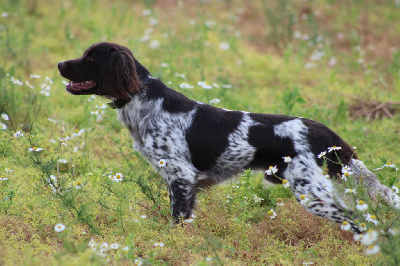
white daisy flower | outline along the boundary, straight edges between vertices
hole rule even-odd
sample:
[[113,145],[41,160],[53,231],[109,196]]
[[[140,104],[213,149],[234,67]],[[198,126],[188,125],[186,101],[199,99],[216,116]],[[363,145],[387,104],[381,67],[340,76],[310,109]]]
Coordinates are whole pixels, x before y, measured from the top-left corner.
[[124,251],[129,251],[130,247],[129,249],[129,246],[125,246],[121,249]]
[[284,156],[286,157],[282,157],[285,163],[290,163],[292,160],[293,159],[289,156]]
[[341,229],[345,231],[351,230],[350,229],[350,225],[347,221],[343,221],[342,226],[341,224]]
[[93,246],[94,248],[97,244],[93,238],[91,238],[91,239],[88,243],[89,247],[93,248]]
[[99,247],[100,251],[103,252],[110,250],[109,249],[109,244],[107,242],[103,242]]
[[365,253],[368,255],[376,254],[379,253],[380,249],[381,248],[377,245],[369,245],[366,250]]
[[181,89],[190,89],[195,88],[193,86],[187,83],[181,83],[180,86]]
[[17,131],[14,135],[15,138],[18,138],[24,136],[20,131]]
[[304,206],[304,205],[308,205],[306,204],[311,200],[305,195],[300,195],[300,204]]
[[76,181],[75,184],[75,188],[77,189],[81,189],[83,187],[83,183],[79,181]]
[[269,166],[268,170],[267,170],[264,172],[268,175],[272,175],[275,174],[278,170],[277,166],[276,165],[274,166]]
[[282,182],[284,188],[289,188],[290,187],[290,183],[285,179],[283,179]]
[[7,125],[2,122],[0,122],[0,129],[2,130],[6,130],[7,129]]
[[360,211],[363,211],[368,209],[368,205],[362,200],[359,200],[356,206],[356,209]]
[[0,176],[0,181],[4,181],[9,179],[8,178],[3,176]]
[[360,232],[367,231],[367,228],[366,223],[363,222],[359,224],[359,230],[362,231]]
[[65,230],[66,228],[66,226],[64,224],[60,223],[59,223],[55,225],[54,228],[55,232],[61,232]]
[[67,164],[68,161],[65,159],[59,159],[58,162],[65,164]]
[[393,191],[397,194],[399,194],[399,188],[393,185],[392,187],[391,187]]
[[376,225],[380,224],[379,223],[377,220],[375,215],[372,215],[368,213],[364,216],[366,216],[366,221],[374,223]]
[[269,212],[268,210],[268,213],[267,213],[270,218],[271,219],[272,219],[276,218],[277,214],[276,213],[272,208]]
[[30,79],[37,79],[41,78],[41,76],[37,74],[30,74]]
[[143,263],[142,259],[139,257],[140,258],[136,258],[134,261],[134,265],[139,266],[141,266]]
[[3,120],[8,121],[9,121],[9,117],[6,113],[2,113],[1,116],[3,119]]
[[212,257],[213,256],[209,255],[206,257],[206,261],[212,261]]
[[229,43],[225,42],[221,42],[219,45],[219,48],[223,50],[228,50],[230,47]]
[[158,166],[161,167],[166,167],[166,163],[167,163],[165,159],[160,159],[158,163]]
[[346,189],[345,188],[345,193],[349,194],[348,193],[356,194],[356,189],[350,188]]
[[282,206],[280,207],[284,206],[284,203],[282,198],[277,198],[276,203],[277,206]]
[[110,249],[115,249],[113,250],[119,249],[120,245],[117,243],[112,243],[111,245],[110,243],[110,247],[109,245]]
[[320,159],[326,155],[326,151],[321,152],[320,155],[319,153],[317,157]]
[[123,179],[123,175],[121,173],[117,173],[113,176],[112,180],[117,182],[121,182]]
[[341,147],[333,146],[332,147],[328,147],[328,152],[331,153],[332,151],[341,150],[342,148]]
[[211,105],[212,104],[217,104],[221,102],[220,100],[216,98],[216,99],[211,100],[209,101]]
[[40,152],[44,150],[42,148],[34,147],[36,146],[29,148],[28,151],[31,152]]
[[162,247],[166,245],[162,242],[155,242],[154,245],[156,247]]
[[367,246],[371,245],[378,239],[378,235],[379,235],[377,231],[373,230],[370,230],[366,232],[368,233],[363,234],[360,239],[360,243]]

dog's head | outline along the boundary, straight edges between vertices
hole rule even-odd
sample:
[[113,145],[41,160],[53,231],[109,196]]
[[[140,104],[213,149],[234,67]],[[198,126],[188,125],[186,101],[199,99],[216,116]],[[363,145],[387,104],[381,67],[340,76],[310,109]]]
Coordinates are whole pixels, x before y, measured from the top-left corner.
[[140,91],[141,82],[136,70],[134,57],[129,49],[123,46],[113,43],[102,42],[94,44],[85,51],[82,57],[58,63],[58,68],[61,76],[71,81],[66,85],[66,90],[72,94],[77,95],[85,95],[94,94],[117,99],[123,99],[130,98],[130,94],[135,93]]

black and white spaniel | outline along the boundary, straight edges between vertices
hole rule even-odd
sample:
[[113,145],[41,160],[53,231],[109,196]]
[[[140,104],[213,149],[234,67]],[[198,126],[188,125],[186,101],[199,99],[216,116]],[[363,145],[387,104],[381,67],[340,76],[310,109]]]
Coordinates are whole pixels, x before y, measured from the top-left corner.
[[[154,167],[158,168],[160,159],[165,159],[165,167],[160,168],[160,172],[165,180],[169,192],[173,217],[186,219],[191,216],[195,203],[195,196],[200,188],[223,182],[247,168],[266,170],[265,179],[277,183],[288,182],[297,200],[309,199],[303,206],[310,212],[337,222],[348,221],[355,232],[360,232],[352,220],[352,211],[341,199],[336,196],[334,182],[340,182],[343,168],[367,188],[370,196],[376,200],[378,196],[387,203],[400,208],[400,198],[388,188],[380,183],[374,174],[368,170],[358,158],[351,147],[334,132],[320,123],[299,117],[253,113],[225,110],[192,100],[166,86],[161,80],[151,77],[150,72],[135,59],[129,49],[117,44],[104,42],[95,44],[88,48],[80,58],[59,63],[58,68],[62,76],[70,80],[66,87],[67,91],[75,95],[97,94],[111,99],[110,107],[117,109],[119,119],[125,124],[134,140],[134,148],[142,153]],[[325,160],[330,178],[325,175],[322,168]],[[292,159],[288,164],[283,158],[288,156]],[[334,151],[326,152],[329,148]]]

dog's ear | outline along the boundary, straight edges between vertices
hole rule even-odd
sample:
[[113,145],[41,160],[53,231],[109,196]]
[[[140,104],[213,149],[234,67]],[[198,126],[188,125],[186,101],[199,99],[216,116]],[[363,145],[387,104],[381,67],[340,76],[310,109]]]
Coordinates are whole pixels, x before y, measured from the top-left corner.
[[134,59],[132,55],[125,51],[114,50],[109,53],[108,57],[108,61],[106,66],[101,76],[100,87],[100,91],[102,95],[110,96],[119,99],[123,99],[130,98],[130,93],[140,92],[140,80],[136,70]]

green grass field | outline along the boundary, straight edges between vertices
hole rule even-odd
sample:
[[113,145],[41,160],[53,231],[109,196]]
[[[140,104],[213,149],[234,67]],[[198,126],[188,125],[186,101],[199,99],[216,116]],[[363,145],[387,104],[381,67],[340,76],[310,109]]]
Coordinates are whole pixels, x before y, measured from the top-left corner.
[[[400,263],[400,236],[394,232],[399,230],[399,211],[366,200],[380,225],[365,222],[368,228],[380,234],[374,245],[381,247],[379,254],[367,255],[365,246],[353,240],[353,234],[330,222],[307,213],[287,189],[280,185],[264,187],[261,173],[246,170],[237,179],[199,194],[196,218],[179,226],[171,226],[168,194],[162,179],[140,154],[134,151],[128,131],[117,120],[116,111],[105,107],[106,100],[99,97],[73,96],[65,91],[65,80],[58,75],[57,62],[80,57],[85,49],[95,42],[110,41],[129,47],[140,62],[172,88],[189,97],[207,103],[218,98],[217,107],[254,112],[295,115],[322,122],[334,130],[352,146],[356,146],[358,155],[370,169],[400,163],[400,2],[375,0],[323,1],[256,0],[252,1],[224,0],[182,1],[75,0],[61,1],[39,0],[1,0],[0,8],[0,163],[0,265],[133,265],[299,265],[312,262],[316,265],[365,265],[374,264],[395,265]],[[390,187],[400,185],[399,174],[393,166],[374,171],[382,182]],[[107,176],[122,173],[123,182],[115,182]],[[272,208],[278,215],[270,220],[268,213]],[[34,147],[43,148],[42,152],[28,151]],[[284,206],[277,206],[277,198],[283,199]],[[210,87],[197,85],[201,80]]]

